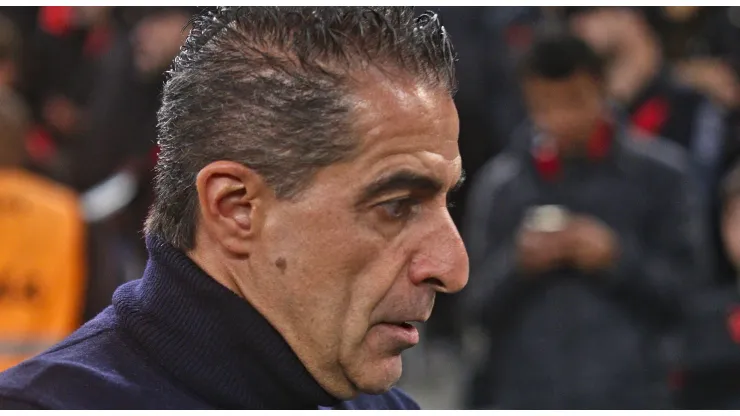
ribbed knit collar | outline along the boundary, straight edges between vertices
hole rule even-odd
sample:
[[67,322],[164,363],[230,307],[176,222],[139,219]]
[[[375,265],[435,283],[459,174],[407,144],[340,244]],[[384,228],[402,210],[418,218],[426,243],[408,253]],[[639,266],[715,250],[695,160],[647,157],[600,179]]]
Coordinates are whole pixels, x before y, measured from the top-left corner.
[[114,293],[113,302],[123,330],[154,365],[159,365],[178,383],[216,408],[235,409],[316,409],[320,406],[335,406],[339,401],[326,392],[312,377],[286,342],[261,314],[248,303],[210,277],[183,253],[160,239],[149,235],[146,240],[150,256],[143,278],[123,286]]

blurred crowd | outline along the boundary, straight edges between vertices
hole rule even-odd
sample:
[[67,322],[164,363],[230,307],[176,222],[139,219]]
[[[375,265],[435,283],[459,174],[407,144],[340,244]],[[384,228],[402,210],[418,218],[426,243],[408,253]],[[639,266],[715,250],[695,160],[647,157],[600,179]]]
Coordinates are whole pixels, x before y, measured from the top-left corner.
[[[442,378],[454,364],[461,377],[444,379],[462,391],[453,406],[469,408],[740,408],[740,297],[737,279],[740,259],[740,7],[681,7],[436,7],[458,52],[460,151],[468,180],[452,198],[450,212],[462,235],[471,258],[470,287],[458,295],[439,296],[433,318],[424,329],[428,354],[441,350],[451,359],[428,359],[424,365],[441,368]],[[61,306],[72,317],[54,330],[67,331],[105,308],[116,286],[139,277],[147,260],[141,230],[151,199],[152,169],[156,161],[156,115],[165,73],[186,35],[189,17],[199,9],[183,7],[56,7],[0,7],[0,184],[22,183],[22,192],[60,195],[40,217],[53,224],[78,219],[84,231],[80,244],[81,266],[74,267],[70,285],[78,287],[79,301]],[[53,239],[68,247],[67,233],[49,234],[55,226],[31,227],[13,221],[12,210],[23,208],[0,189],[0,250],[29,233],[24,249],[0,256],[0,304],[33,298],[45,285],[43,275],[25,282],[16,298],[10,296],[14,275],[3,263],[34,262],[36,251],[50,251]],[[0,353],[19,357],[37,351],[26,343],[7,347],[30,312],[20,305],[0,322]],[[53,217],[66,207],[77,216]],[[414,384],[414,366],[403,381]]]

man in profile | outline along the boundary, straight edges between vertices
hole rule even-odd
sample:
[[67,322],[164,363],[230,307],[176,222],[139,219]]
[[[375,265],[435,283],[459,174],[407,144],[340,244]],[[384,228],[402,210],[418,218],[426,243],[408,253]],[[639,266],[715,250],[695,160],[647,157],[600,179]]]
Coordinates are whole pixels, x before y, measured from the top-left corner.
[[270,8],[224,8],[194,20],[192,30],[166,82],[159,117],[161,151],[157,168],[156,198],[145,228],[150,259],[142,279],[121,286],[114,295],[112,305],[60,345],[0,375],[0,408],[66,408],[401,409],[418,407],[409,397],[392,387],[401,375],[401,352],[419,342],[415,323],[428,320],[436,292],[457,292],[467,283],[467,256],[448,213],[445,196],[461,178],[457,114],[451,97],[454,89],[453,54],[447,33],[433,14],[416,18],[410,8]]

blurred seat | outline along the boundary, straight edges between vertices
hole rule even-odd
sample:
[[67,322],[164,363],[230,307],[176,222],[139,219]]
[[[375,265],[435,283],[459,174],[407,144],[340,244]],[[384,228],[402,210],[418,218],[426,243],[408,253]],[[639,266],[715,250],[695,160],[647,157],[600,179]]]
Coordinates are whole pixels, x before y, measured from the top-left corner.
[[85,265],[85,227],[81,208],[77,196],[71,191],[36,175],[19,170],[0,170],[0,371],[13,366],[24,359],[42,352],[74,331],[81,323],[87,284]]

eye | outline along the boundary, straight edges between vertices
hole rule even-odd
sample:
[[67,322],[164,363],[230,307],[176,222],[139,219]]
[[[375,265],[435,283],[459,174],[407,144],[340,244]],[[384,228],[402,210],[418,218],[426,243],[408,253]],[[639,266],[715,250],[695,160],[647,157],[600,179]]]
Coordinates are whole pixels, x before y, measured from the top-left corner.
[[421,204],[418,200],[411,198],[405,197],[384,202],[378,205],[382,210],[384,216],[391,220],[402,220],[407,219],[417,213]]

